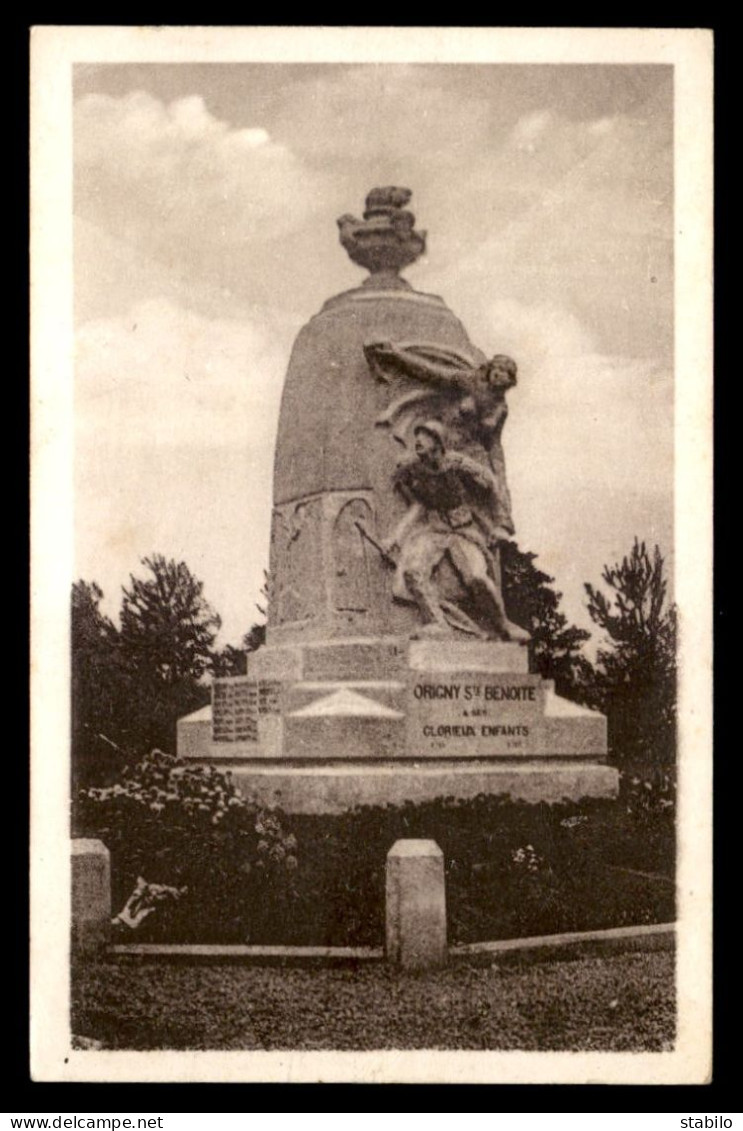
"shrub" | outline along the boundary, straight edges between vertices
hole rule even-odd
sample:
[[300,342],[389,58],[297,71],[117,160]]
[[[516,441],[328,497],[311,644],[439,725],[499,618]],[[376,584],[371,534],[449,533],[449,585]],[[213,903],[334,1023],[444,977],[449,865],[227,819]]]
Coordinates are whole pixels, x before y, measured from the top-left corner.
[[293,897],[297,855],[297,838],[285,831],[279,814],[244,802],[230,775],[212,767],[192,766],[156,749],[131,768],[125,770],[121,781],[110,787],[84,790],[80,798],[81,826],[104,841],[112,854],[112,896],[115,911],[125,903],[138,877],[188,890],[183,899],[166,905],[143,924],[141,934],[149,939],[175,934],[193,939],[233,938],[244,941],[272,905],[275,914],[283,915]]
[[245,942],[296,945],[380,945],[384,940],[385,856],[398,837],[434,839],[444,852],[450,941],[455,943],[667,921],[674,918],[674,814],[672,784],[645,786],[642,779],[623,781],[621,799],[532,804],[484,795],[466,802],[449,797],[418,805],[363,807],[338,815],[285,815],[246,804],[228,775],[208,768],[193,768],[155,751],[109,790],[89,790],[85,798],[90,834],[100,836],[112,850],[115,911],[125,902],[137,877],[189,890],[183,898],[159,909],[142,928],[143,937],[185,942]]
[[653,767],[649,768],[644,767],[635,771],[620,772],[620,797],[628,813],[637,816],[645,815],[651,817],[661,814],[674,815],[676,808],[676,778],[674,770]]

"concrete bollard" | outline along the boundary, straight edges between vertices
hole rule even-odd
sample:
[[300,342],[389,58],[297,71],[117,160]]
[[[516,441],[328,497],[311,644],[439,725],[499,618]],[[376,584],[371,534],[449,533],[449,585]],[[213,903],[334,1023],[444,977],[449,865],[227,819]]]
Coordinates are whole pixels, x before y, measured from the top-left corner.
[[416,970],[442,967],[447,961],[446,907],[443,852],[433,840],[402,839],[394,843],[387,856],[386,869],[386,957],[389,962],[407,969]]
[[95,949],[108,940],[111,923],[111,901],[110,856],[109,851],[101,841],[93,839],[74,839],[72,843],[71,866],[71,881],[72,885],[71,900],[72,944],[74,949],[80,952],[87,952]]

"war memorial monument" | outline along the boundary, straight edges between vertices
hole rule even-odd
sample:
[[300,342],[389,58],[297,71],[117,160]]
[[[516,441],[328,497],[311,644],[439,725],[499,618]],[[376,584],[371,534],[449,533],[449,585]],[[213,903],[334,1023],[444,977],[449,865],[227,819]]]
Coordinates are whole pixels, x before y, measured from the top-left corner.
[[369,273],[360,286],[329,299],[296,338],[284,386],[275,456],[266,644],[248,656],[247,676],[214,679],[211,706],[178,721],[178,754],[231,772],[244,796],[294,812],[337,812],[362,804],[387,804],[502,794],[532,802],[616,796],[617,771],[606,765],[606,719],[557,695],[552,683],[529,670],[529,632],[509,619],[501,591],[499,546],[515,534],[502,441],[508,389],[517,381],[517,362],[506,356],[485,357],[441,297],[415,291],[399,273],[424,253],[427,233],[416,230],[407,188],[385,187],[370,191],[361,221],[348,214],[338,220],[341,243],[353,262]]

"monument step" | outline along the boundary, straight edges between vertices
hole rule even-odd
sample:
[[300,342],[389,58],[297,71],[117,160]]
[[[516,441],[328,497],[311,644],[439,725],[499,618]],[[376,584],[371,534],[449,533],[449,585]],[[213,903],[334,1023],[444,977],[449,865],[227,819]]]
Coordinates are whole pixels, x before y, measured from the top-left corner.
[[322,765],[242,764],[216,763],[221,768],[230,769],[236,785],[247,798],[267,806],[277,806],[290,813],[340,813],[361,805],[401,805],[407,802],[420,803],[443,798],[473,799],[481,794],[495,796],[509,795],[512,800],[555,803],[602,797],[618,797],[618,773],[615,768],[584,761],[557,760],[547,763],[525,760],[519,763],[481,760],[477,762],[440,761],[435,765],[394,762],[356,764],[340,761]]
[[248,657],[248,673],[251,678],[298,680],[386,680],[403,673],[407,666],[407,637],[364,637],[360,636],[342,640],[306,641],[289,645],[274,644],[263,647]]
[[526,674],[529,670],[528,650],[524,645],[510,642],[441,638],[413,639],[405,636],[389,637],[356,637],[347,639],[270,645],[262,647],[248,656],[248,674],[251,679],[304,680],[344,680],[383,681],[401,677],[409,670],[444,671],[460,670],[500,673]]
[[408,655],[409,668],[415,671],[442,672],[453,672],[460,671],[523,674],[529,673],[528,649],[524,645],[508,642],[447,639],[432,639],[410,640]]

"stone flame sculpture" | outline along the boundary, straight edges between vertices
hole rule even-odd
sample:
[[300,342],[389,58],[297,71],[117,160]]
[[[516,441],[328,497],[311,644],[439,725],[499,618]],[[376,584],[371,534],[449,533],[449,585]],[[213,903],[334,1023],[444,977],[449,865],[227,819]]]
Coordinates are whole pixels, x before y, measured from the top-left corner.
[[367,197],[362,222],[348,213],[338,219],[340,239],[353,262],[367,269],[372,274],[366,285],[379,286],[383,276],[386,285],[392,284],[402,268],[411,264],[426,251],[426,233],[414,231],[415,216],[404,207],[413,195],[409,189],[390,186],[372,190]]
[[299,811],[341,810],[357,803],[382,803],[494,792],[535,800],[614,794],[617,774],[606,766],[606,719],[555,696],[552,684],[529,672],[527,631],[509,620],[501,592],[499,546],[515,533],[501,436],[507,416],[506,392],[517,382],[517,363],[502,354],[489,359],[471,343],[464,328],[440,297],[415,291],[399,273],[425,253],[427,233],[416,230],[408,189],[389,186],[370,191],[362,220],[346,214],[337,221],[341,243],[353,261],[370,273],[360,286],[331,298],[299,333],[292,351],[283,393],[275,458],[267,641],[249,660],[248,677],[215,680],[210,720],[202,712],[179,722],[179,753],[232,768],[245,792]]

